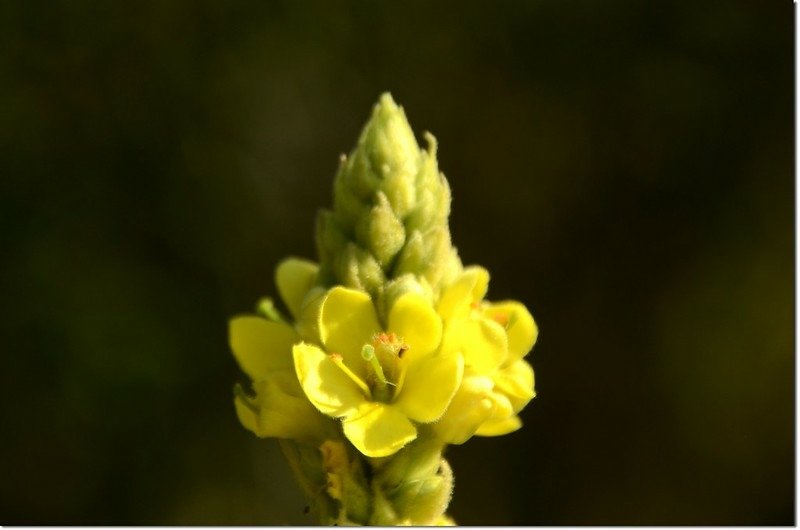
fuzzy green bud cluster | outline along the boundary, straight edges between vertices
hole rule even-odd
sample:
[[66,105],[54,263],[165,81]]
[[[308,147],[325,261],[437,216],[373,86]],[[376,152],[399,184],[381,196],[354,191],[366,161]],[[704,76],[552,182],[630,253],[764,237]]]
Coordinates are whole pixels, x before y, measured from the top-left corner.
[[320,260],[322,281],[363,290],[382,301],[388,290],[394,297],[408,289],[423,290],[433,296],[461,270],[462,266],[451,240],[448,222],[451,199],[448,183],[439,170],[436,155],[436,141],[432,135],[425,134],[429,149],[420,149],[403,110],[388,93],[382,95],[351,154],[342,158],[334,183],[333,210],[322,210],[318,217],[316,240]]

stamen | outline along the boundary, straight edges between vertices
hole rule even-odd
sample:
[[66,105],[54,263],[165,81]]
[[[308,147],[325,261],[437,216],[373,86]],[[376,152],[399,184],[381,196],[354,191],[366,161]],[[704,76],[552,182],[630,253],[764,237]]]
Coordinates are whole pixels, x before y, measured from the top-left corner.
[[370,390],[366,383],[346,366],[343,361],[343,357],[337,353],[331,353],[329,356],[330,360],[346,374],[350,379],[354,381],[365,394],[367,398],[371,399],[372,395]]
[[378,348],[382,345],[386,345],[389,340],[388,334],[382,332],[374,335],[372,341],[372,345],[376,348]]
[[395,391],[395,396],[399,393],[402,388],[406,374],[408,365],[408,362],[404,362],[402,358],[402,354],[410,348],[407,344],[402,344],[398,352],[398,361],[399,373],[397,379]]

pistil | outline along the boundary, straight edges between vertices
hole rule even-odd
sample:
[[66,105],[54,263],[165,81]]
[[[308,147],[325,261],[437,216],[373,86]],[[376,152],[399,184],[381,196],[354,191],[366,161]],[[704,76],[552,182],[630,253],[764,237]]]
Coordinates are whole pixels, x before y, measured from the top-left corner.
[[375,348],[369,344],[365,344],[362,348],[361,354],[363,359],[369,362],[375,375],[375,397],[380,401],[388,401],[391,395],[387,386],[393,384],[387,381],[382,367],[379,360],[375,354]]
[[384,385],[388,383],[386,379],[381,365],[375,354],[375,348],[369,344],[365,344],[362,348],[361,354],[365,361],[369,361],[377,377],[378,382]]

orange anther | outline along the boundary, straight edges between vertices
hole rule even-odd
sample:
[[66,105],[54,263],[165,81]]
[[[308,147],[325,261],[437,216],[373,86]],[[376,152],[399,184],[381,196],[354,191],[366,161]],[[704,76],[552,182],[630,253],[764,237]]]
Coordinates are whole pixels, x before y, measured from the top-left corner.
[[506,327],[509,321],[509,315],[501,313],[496,313],[492,315],[490,317],[502,326]]

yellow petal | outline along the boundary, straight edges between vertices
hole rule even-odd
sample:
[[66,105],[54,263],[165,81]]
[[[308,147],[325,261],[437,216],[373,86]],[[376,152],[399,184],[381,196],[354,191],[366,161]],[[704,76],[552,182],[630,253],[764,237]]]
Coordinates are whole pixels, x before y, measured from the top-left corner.
[[445,355],[430,355],[410,364],[402,387],[394,403],[412,420],[422,423],[427,423],[435,421],[443,415],[461,382],[463,371],[463,359],[459,353]]
[[532,368],[528,363],[523,360],[519,360],[509,366],[498,371],[493,377],[497,390],[501,391],[509,400],[515,413],[522,409],[535,396],[534,385],[534,373]]
[[465,365],[482,374],[489,374],[498,368],[505,360],[507,356],[507,338],[504,328],[494,321],[486,318],[467,318],[465,319],[457,319],[448,323],[444,333],[442,352],[459,351],[463,353]]
[[343,421],[343,430],[345,435],[357,449],[365,455],[371,457],[382,457],[392,455],[417,437],[416,429],[403,412],[393,406],[380,403],[369,403],[364,405],[354,414]]
[[361,355],[361,349],[364,344],[370,342],[374,334],[380,331],[380,327],[372,301],[369,295],[364,292],[337,286],[330,290],[322,303],[320,315],[320,338],[328,351],[341,354],[346,365],[362,378],[365,373],[365,363]]
[[409,351],[405,353],[411,359],[424,357],[438,348],[442,337],[442,322],[432,305],[424,296],[416,293],[406,293],[396,300],[390,311],[388,322],[388,330],[397,334],[409,347]]
[[258,409],[251,399],[237,394],[234,399],[234,403],[237,416],[241,424],[248,430],[258,435],[257,417]]
[[313,285],[316,279],[319,266],[315,263],[310,261],[297,258],[289,258],[282,261],[275,270],[275,281],[282,299],[295,319],[299,317],[303,299],[306,294]]
[[506,301],[504,302],[485,304],[483,311],[484,315],[498,322],[506,328],[508,339],[508,363],[521,359],[533,348],[538,336],[538,328],[531,314],[523,304],[515,301]]
[[503,420],[490,420],[481,425],[475,434],[482,436],[499,436],[513,432],[519,429],[522,425],[522,423],[518,416],[512,416]]
[[301,386],[305,394],[314,406],[322,412],[330,416],[339,417],[353,412],[358,406],[366,401],[366,397],[358,385],[331,360],[328,355],[317,347],[306,343],[298,343],[293,349],[295,370]]
[[267,376],[271,371],[292,367],[291,347],[301,339],[292,328],[284,323],[274,322],[256,316],[243,316],[234,318],[229,323],[229,342],[235,358],[243,371],[253,380],[257,381]]
[[326,420],[308,401],[300,388],[293,370],[283,370],[273,373],[265,379],[253,385],[257,396],[253,398],[237,395],[236,400],[237,415],[244,426],[260,437],[273,437],[305,440],[310,439],[316,440],[324,437],[327,431]]
[[472,375],[465,375],[446,412],[433,426],[438,437],[447,443],[456,444],[462,444],[471,437],[482,423],[488,419],[495,407],[490,397],[494,383],[489,377]]
[[478,266],[472,266],[464,269],[461,275],[449,286],[443,292],[437,307],[438,313],[445,319],[457,318],[468,314],[473,303],[478,302],[484,297],[488,289],[489,275],[487,270]]
[[327,289],[320,287],[313,287],[306,295],[303,301],[300,315],[297,320],[295,326],[298,333],[305,341],[321,344],[319,325],[321,308],[327,294]]
[[490,399],[492,400],[494,407],[491,415],[489,421],[495,421],[504,420],[514,415],[513,405],[506,395],[501,392],[498,392],[496,387],[490,395]]

